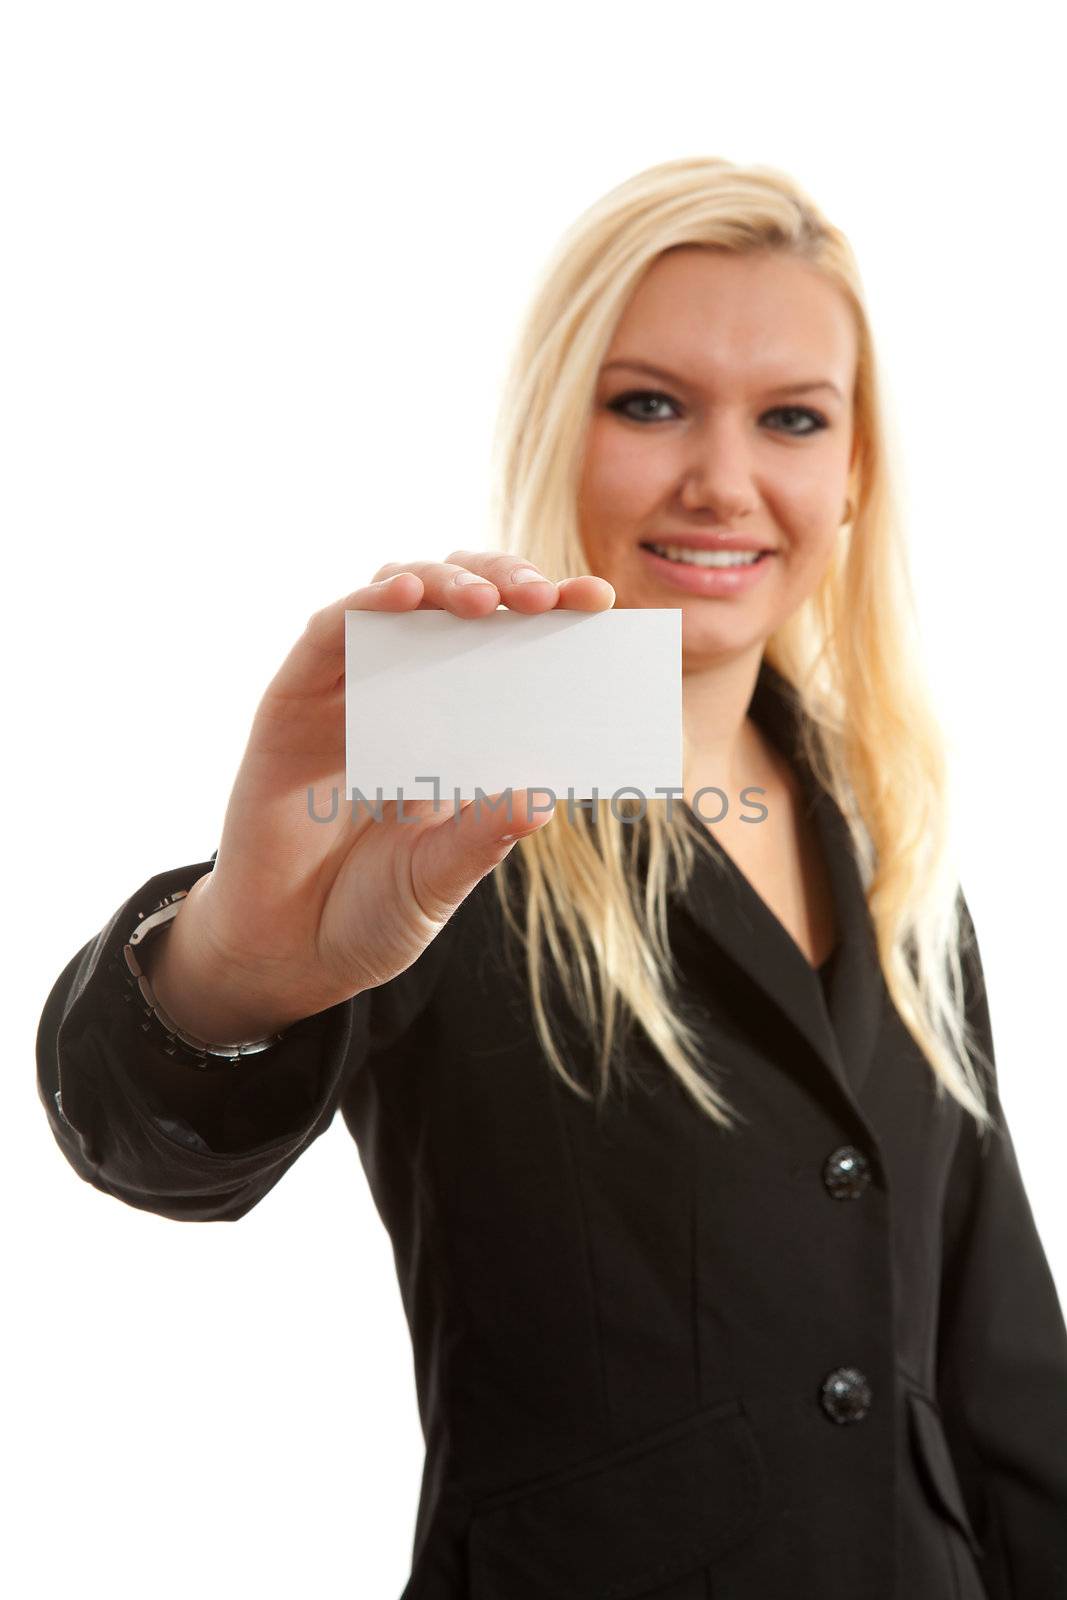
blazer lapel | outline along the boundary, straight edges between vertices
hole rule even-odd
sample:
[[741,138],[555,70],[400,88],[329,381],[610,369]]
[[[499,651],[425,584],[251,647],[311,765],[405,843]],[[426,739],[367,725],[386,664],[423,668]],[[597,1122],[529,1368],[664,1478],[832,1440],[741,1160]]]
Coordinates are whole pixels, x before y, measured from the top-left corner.
[[787,930],[700,818],[683,801],[682,812],[686,824],[710,840],[720,867],[698,852],[690,882],[679,895],[683,908],[793,1025],[852,1104],[869,1071],[881,1010],[882,982],[873,927],[848,823],[831,795],[820,786],[804,757],[799,740],[799,709],[791,685],[767,663],[763,663],[749,709],[753,718],[789,759],[800,778],[825,856],[834,899],[839,938],[830,979],[829,1007],[818,975]]

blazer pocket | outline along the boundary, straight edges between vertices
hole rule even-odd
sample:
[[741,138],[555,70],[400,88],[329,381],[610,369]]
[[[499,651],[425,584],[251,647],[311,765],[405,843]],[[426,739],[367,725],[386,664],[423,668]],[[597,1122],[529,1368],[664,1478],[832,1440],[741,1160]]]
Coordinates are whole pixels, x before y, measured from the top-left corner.
[[628,1600],[700,1568],[742,1540],[759,1522],[767,1496],[767,1472],[754,1433],[740,1402],[731,1399],[579,1465],[478,1503],[468,1531],[470,1600]]
[[937,1405],[929,1398],[916,1390],[908,1390],[911,1434],[928,1490],[943,1513],[956,1524],[967,1540],[973,1554],[982,1558],[984,1551],[975,1534],[966,1508]]

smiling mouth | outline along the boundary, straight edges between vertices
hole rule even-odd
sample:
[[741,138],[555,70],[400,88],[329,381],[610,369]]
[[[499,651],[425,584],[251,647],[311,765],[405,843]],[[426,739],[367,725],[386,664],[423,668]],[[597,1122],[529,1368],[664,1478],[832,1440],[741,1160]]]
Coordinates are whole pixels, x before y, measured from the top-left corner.
[[663,558],[685,565],[717,569],[751,567],[774,553],[768,550],[755,551],[749,550],[703,550],[675,545],[646,542],[641,547]]

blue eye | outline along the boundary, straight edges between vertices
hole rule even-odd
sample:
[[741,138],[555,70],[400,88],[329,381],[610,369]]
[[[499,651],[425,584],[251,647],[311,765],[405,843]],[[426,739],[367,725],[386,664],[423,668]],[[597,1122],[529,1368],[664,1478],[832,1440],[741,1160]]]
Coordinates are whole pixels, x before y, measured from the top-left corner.
[[826,419],[819,413],[808,407],[796,406],[780,406],[767,413],[763,416],[793,417],[805,419],[812,425],[799,430],[795,428],[787,427],[784,431],[798,436],[804,436],[824,429],[827,425]]
[[[678,415],[676,402],[661,391],[635,390],[626,392],[608,403],[608,409],[632,421],[644,424],[670,420],[670,413]],[[795,437],[805,437],[828,427],[827,419],[814,409],[804,406],[779,406],[763,414],[763,418],[794,419],[777,429]],[[661,409],[657,415],[655,407],[666,407],[671,409],[666,416]],[[798,421],[807,425],[796,426]]]
[[609,409],[634,421],[641,422],[654,422],[665,420],[662,416],[650,415],[646,412],[642,415],[627,409],[637,402],[646,402],[661,403],[672,407],[675,403],[666,395],[657,391],[631,391],[617,397],[609,403]]

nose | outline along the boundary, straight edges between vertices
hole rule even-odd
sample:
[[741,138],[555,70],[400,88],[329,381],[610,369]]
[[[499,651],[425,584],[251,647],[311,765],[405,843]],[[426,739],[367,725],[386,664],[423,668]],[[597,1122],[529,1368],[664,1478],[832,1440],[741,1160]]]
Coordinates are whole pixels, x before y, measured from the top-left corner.
[[704,509],[711,511],[717,522],[726,524],[753,511],[758,502],[748,444],[742,420],[720,415],[708,419],[701,428],[694,430],[688,439],[689,450],[683,463],[679,497],[685,509],[693,511]]

